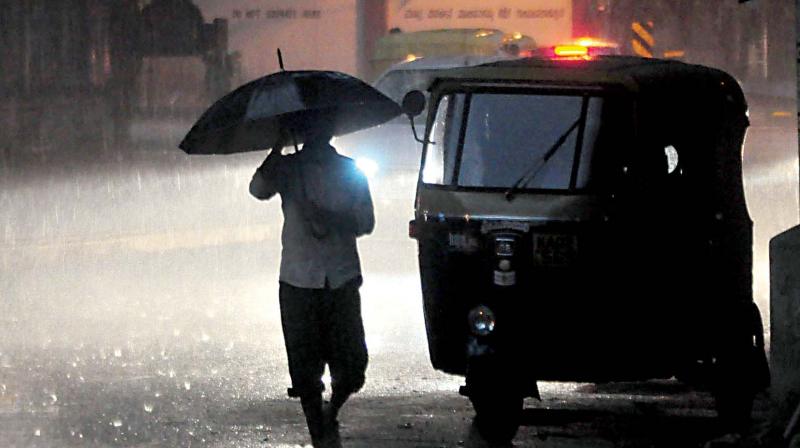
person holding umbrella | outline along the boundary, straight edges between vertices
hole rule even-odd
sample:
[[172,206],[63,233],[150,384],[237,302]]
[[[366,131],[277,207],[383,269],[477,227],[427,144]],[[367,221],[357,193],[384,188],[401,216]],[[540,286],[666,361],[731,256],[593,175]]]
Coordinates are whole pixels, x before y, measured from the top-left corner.
[[[337,414],[349,397],[363,386],[368,359],[360,308],[359,288],[362,282],[356,238],[371,233],[375,223],[372,202],[366,178],[356,167],[353,160],[338,154],[329,142],[333,134],[333,124],[321,118],[315,127],[306,131],[302,150],[291,155],[281,156],[281,143],[277,145],[254,174],[250,184],[250,193],[258,199],[267,200],[277,194],[281,196],[284,219],[279,294],[282,323],[292,383],[290,395],[299,397],[314,447],[340,447]],[[322,378],[326,363],[330,370],[332,391],[329,403],[323,408],[322,392],[324,388]]]
[[[356,167],[352,159],[339,155],[329,142],[334,135],[341,135],[378,125],[401,114],[400,106],[377,90],[357,78],[339,72],[323,71],[284,71],[281,63],[282,71],[265,76],[241,86],[215,102],[195,123],[179,146],[188,154],[229,154],[273,148],[251,179],[250,193],[258,199],[267,200],[280,194],[284,219],[279,284],[280,309],[292,383],[289,396],[300,397],[314,447],[340,447],[337,414],[351,395],[363,387],[368,359],[360,308],[359,288],[362,282],[356,238],[371,233],[375,224],[373,206],[366,177]],[[324,385],[321,379],[327,363],[330,371],[332,392],[329,403],[322,404]],[[289,143],[295,144],[295,153],[282,156],[282,149]]]

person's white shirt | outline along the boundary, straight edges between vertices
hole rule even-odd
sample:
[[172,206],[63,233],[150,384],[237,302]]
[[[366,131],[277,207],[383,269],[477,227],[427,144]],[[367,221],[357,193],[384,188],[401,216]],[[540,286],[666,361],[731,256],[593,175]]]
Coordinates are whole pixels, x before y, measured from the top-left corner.
[[333,147],[326,143],[307,143],[300,152],[283,156],[275,149],[253,176],[250,185],[250,193],[258,199],[267,200],[277,194],[281,196],[284,219],[282,234],[282,254],[279,277],[280,281],[301,288],[336,288],[361,275],[360,262],[355,238],[371,233],[375,224],[373,206],[366,177],[356,166],[353,160],[337,153]]

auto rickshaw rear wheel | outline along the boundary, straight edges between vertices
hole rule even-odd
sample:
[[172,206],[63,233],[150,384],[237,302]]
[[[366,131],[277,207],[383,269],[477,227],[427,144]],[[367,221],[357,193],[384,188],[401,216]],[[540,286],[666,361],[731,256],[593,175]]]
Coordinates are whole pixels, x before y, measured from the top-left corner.
[[715,405],[721,425],[728,432],[740,432],[749,428],[755,395],[770,386],[770,374],[764,346],[763,327],[757,306],[753,303],[743,305],[743,310],[739,313],[740,319],[737,327],[746,329],[730,345],[718,355],[713,366],[712,394],[715,400]]
[[751,417],[755,395],[752,391],[742,388],[737,390],[730,387],[718,387],[714,392],[715,406],[718,416],[720,424],[725,432],[737,433],[746,431],[750,425]]

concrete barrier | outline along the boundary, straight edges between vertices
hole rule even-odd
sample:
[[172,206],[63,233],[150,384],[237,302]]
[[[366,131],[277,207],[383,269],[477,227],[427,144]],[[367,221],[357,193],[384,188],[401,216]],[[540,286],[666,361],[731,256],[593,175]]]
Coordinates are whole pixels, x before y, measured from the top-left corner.
[[770,356],[772,375],[772,396],[781,420],[787,421],[800,401],[800,226],[796,226],[772,238],[770,242],[770,268],[771,290],[770,294],[771,322],[771,345]]

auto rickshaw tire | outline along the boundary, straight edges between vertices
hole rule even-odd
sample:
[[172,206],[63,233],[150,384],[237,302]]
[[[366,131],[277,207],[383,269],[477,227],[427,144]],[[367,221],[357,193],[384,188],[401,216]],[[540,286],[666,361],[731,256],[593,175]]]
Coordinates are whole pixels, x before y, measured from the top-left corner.
[[733,433],[738,433],[745,432],[750,425],[755,396],[754,392],[745,387],[737,389],[732,387],[719,388],[712,393],[715,403],[715,408],[717,412],[719,423],[724,432]]
[[503,445],[508,444],[513,440],[520,426],[524,400],[522,396],[516,392],[492,390],[473,390],[469,397],[476,414],[474,421],[475,426],[482,437],[491,444]]
[[[693,388],[702,388],[707,387],[709,383],[708,372],[708,368],[704,365],[699,365],[695,363],[691,363],[684,366],[677,371],[674,376],[681,383]],[[710,365],[710,361],[708,361],[708,365]]]
[[720,423],[726,432],[743,432],[750,426],[754,401],[757,393],[770,385],[770,375],[764,347],[763,328],[757,306],[752,303],[745,306],[741,327],[748,327],[741,343],[737,343],[718,355],[713,372],[712,394]]

